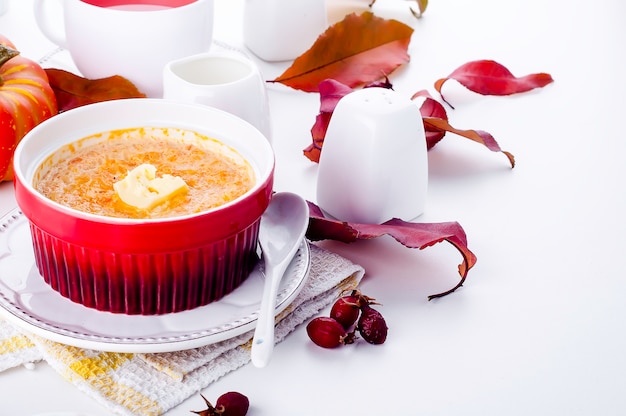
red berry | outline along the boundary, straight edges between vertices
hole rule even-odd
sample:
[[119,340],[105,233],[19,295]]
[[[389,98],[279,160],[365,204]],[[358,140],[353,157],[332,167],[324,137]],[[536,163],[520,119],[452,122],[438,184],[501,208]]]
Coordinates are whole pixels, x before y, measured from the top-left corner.
[[216,413],[222,416],[244,416],[247,414],[249,407],[249,399],[243,394],[236,392],[228,392],[218,397],[216,404]]
[[360,298],[358,295],[347,295],[349,296],[344,296],[338,299],[333,305],[330,312],[330,317],[337,321],[346,329],[350,328],[357,320],[359,316],[360,310],[358,302]]
[[326,348],[335,348],[341,345],[351,343],[353,342],[353,334],[348,334],[340,323],[334,319],[329,317],[316,317],[308,323],[307,327],[306,327],[309,338],[318,346]]
[[361,306],[361,315],[357,324],[357,329],[365,341],[372,344],[381,344],[385,342],[387,336],[388,328],[382,315],[376,310],[367,305]]
[[205,402],[207,409],[200,411],[192,411],[190,412],[195,413],[200,416],[246,416],[249,406],[249,399],[244,395],[237,392],[229,392],[222,395],[217,399],[216,406],[214,406],[201,394],[200,394]]

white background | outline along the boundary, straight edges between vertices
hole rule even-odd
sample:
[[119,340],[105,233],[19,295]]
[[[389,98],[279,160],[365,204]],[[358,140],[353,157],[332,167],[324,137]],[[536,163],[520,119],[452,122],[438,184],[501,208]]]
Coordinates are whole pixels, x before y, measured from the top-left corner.
[[[458,252],[445,242],[422,251],[405,248],[388,237],[349,245],[332,242],[323,245],[366,267],[362,290],[379,300],[390,329],[388,341],[380,347],[363,343],[332,351],[312,346],[302,326],[277,347],[270,366],[262,370],[249,365],[222,378],[203,393],[211,399],[228,390],[239,390],[251,398],[250,416],[343,414],[440,415],[621,415],[626,413],[626,299],[626,227],[623,218],[626,202],[624,183],[626,144],[623,128],[625,82],[626,3],[619,0],[572,1],[432,0],[422,20],[413,20],[402,0],[380,0],[374,11],[382,17],[398,17],[414,26],[410,64],[392,76],[395,89],[408,95],[425,88],[434,94],[433,83],[467,61],[491,58],[505,65],[516,75],[548,71],[556,81],[548,87],[512,97],[481,97],[448,82],[445,92],[457,110],[448,110],[451,123],[457,128],[485,130],[492,133],[503,149],[514,153],[518,165],[511,171],[505,156],[451,134],[429,153],[430,184],[424,222],[459,221],[478,260],[464,287],[446,298],[428,302],[427,295],[448,289],[457,282]],[[293,191],[314,202],[316,166],[302,155],[319,105],[318,96],[271,85],[270,96],[277,161],[276,191]],[[0,415],[30,415],[47,411],[71,410],[97,416],[109,414],[105,409],[62,379],[43,362],[30,371],[20,367],[0,374]],[[26,56],[36,60],[55,49],[38,31],[31,13],[31,1],[9,0],[9,11],[0,17],[0,32],[10,38]],[[241,45],[241,0],[216,0],[216,38],[235,45]],[[196,394],[166,415],[185,415],[202,408],[203,400]],[[0,184],[0,216],[15,206],[10,183]],[[260,63],[267,79],[277,77],[288,65]]]

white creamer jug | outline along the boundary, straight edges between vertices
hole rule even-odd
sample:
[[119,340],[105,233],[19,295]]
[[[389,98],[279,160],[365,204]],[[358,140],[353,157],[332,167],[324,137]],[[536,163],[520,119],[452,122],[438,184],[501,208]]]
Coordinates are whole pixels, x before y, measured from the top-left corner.
[[317,202],[322,210],[339,220],[362,223],[378,224],[393,218],[409,221],[422,214],[425,206],[428,178],[428,167],[425,134],[419,107],[408,98],[392,90],[381,88],[366,88],[349,93],[339,101],[334,111],[326,133],[319,163],[317,190]]
[[271,143],[271,123],[269,105],[264,79],[257,65],[251,59],[237,52],[215,50],[185,57],[166,64],[163,73],[163,98],[176,101],[205,105],[215,107],[233,114],[245,120],[257,128]]

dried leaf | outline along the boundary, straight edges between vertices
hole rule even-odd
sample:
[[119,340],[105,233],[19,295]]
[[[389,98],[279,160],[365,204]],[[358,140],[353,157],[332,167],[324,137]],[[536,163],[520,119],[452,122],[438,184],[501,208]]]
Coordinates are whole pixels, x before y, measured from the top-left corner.
[[401,65],[409,61],[407,50],[413,32],[412,28],[398,21],[379,18],[369,11],[358,15],[354,13],[348,15],[341,21],[328,28],[316,41],[311,48],[295,60],[287,70],[277,78],[268,82],[278,82],[295,89],[311,92],[319,92],[319,83],[326,79],[333,79],[350,87],[355,87],[378,79],[392,72]]
[[419,9],[417,11],[415,10],[411,7],[410,8],[411,13],[417,18],[421,18],[424,13],[425,12],[428,5],[428,0],[415,0]]
[[346,95],[352,92],[353,89],[342,83],[333,79],[328,79],[323,81],[319,84],[320,102],[320,112],[327,113],[332,113],[341,99]]
[[443,105],[437,101],[433,99],[427,91],[423,90],[413,94],[412,99],[419,97],[426,97],[420,109],[425,129],[428,151],[444,137],[446,132],[451,132],[482,144],[494,152],[501,152],[507,156],[512,168],[516,165],[514,157],[510,152],[502,151],[497,142],[490,133],[480,130],[462,130],[452,127],[449,123],[448,116]]
[[428,0],[416,0],[417,3],[419,8],[420,14],[422,14],[426,11],[428,4]]
[[515,77],[506,67],[492,60],[479,60],[469,62],[461,66],[452,72],[448,77],[437,80],[434,85],[436,90],[440,93],[443,100],[447,103],[443,97],[441,90],[444,83],[449,79],[453,79],[470,90],[482,95],[494,95],[501,96],[514,94],[529,91],[533,89],[543,87],[553,82],[552,77],[546,73],[537,73],[528,75],[521,77]]
[[450,294],[463,285],[469,271],[475,264],[477,259],[473,252],[468,248],[466,233],[458,222],[426,223],[413,223],[394,218],[382,224],[365,224],[344,222],[327,218],[318,206],[308,201],[310,215],[309,226],[306,234],[308,239],[315,241],[330,239],[346,243],[350,243],[360,240],[376,238],[385,235],[389,235],[405,246],[411,248],[423,249],[443,241],[449,242],[461,253],[463,260],[458,269],[461,279],[457,285],[447,291],[429,296],[429,300]]
[[56,95],[59,111],[66,111],[70,109],[97,102],[127,98],[144,98],[147,96],[138,91],[134,84],[125,78],[117,75],[111,77],[94,80],[90,80],[61,69],[49,68],[45,70],[48,76],[50,84]]
[[328,79],[323,81],[319,84],[320,102],[320,113],[316,116],[316,120],[311,130],[313,142],[304,151],[305,156],[315,163],[319,163],[319,160],[324,139],[332,114],[339,100],[344,96],[353,91],[353,89],[333,79]]
[[[427,90],[422,90],[415,93],[411,98],[412,99],[419,97],[424,97],[425,99],[420,108],[420,112],[423,118],[426,117],[436,117],[447,121],[448,117],[447,113],[443,105],[431,97]],[[427,150],[429,150],[437,144],[445,135],[446,131],[437,128],[433,128],[428,124],[424,122],[424,127],[427,145]]]
[[514,157],[510,152],[502,150],[492,135],[487,132],[480,130],[463,130],[457,129],[451,126],[448,121],[440,118],[432,117],[423,117],[424,126],[431,131],[435,131],[438,130],[442,132],[448,131],[467,138],[485,146],[490,150],[496,152],[502,152],[508,159],[511,165],[511,169],[515,167],[515,161]]
[[315,123],[311,130],[312,138],[312,143],[303,150],[304,155],[313,162],[319,163],[320,157],[325,135],[332,115],[332,113],[325,113],[321,112],[316,117]]

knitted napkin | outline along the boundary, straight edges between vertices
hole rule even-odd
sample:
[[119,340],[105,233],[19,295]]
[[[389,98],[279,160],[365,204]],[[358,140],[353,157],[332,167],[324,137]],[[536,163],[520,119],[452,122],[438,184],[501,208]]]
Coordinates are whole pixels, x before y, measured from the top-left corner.
[[[175,352],[142,354],[105,352],[74,347],[47,340],[16,328],[0,317],[0,371],[37,361],[44,360],[79,389],[95,399],[113,412],[120,415],[161,415],[226,374],[250,362],[250,348],[254,330],[224,341],[193,349]],[[294,300],[277,318],[275,334],[276,342],[280,342],[299,325],[322,310],[345,291],[353,289],[358,285],[364,274],[363,268],[338,255],[311,244],[311,265],[308,278],[302,290]]]

